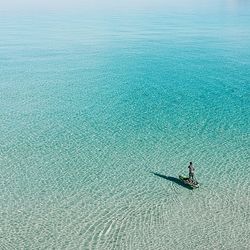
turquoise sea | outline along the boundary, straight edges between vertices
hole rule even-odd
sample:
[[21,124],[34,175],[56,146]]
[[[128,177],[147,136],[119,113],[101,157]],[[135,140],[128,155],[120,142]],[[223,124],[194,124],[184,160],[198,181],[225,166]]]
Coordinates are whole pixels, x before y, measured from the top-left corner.
[[[188,0],[176,5],[152,6],[148,8],[89,10],[85,9],[11,14],[2,11],[0,17],[0,249],[133,249],[249,249],[250,243],[250,149],[250,2],[242,0],[194,1]],[[188,174],[188,163],[193,160],[196,171],[196,177],[200,183],[200,189],[191,190],[181,185],[176,178],[181,174]]]

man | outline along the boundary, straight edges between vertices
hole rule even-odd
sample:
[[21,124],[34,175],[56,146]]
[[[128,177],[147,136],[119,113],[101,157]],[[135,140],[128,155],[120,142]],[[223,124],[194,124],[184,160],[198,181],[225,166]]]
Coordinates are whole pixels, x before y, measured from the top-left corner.
[[188,167],[189,171],[189,181],[194,181],[194,173],[195,169],[191,161]]

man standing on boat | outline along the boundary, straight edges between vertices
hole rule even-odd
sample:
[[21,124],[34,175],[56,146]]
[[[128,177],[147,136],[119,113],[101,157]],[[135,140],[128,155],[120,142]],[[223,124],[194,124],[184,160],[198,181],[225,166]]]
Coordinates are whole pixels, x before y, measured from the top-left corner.
[[190,181],[194,181],[194,173],[195,169],[192,162],[191,161],[188,167],[189,171],[189,179]]

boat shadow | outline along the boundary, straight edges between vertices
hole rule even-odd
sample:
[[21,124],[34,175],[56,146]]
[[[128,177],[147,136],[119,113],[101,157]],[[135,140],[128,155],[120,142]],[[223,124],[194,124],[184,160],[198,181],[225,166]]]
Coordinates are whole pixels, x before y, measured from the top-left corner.
[[190,190],[193,190],[190,186],[184,183],[179,179],[175,177],[163,175],[158,173],[152,172],[150,172],[156,176],[160,177],[167,180],[177,184]]

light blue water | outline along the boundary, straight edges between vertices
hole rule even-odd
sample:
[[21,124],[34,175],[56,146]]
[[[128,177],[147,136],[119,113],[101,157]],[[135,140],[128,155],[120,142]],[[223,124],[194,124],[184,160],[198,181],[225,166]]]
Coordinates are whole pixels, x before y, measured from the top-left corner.
[[[249,134],[250,38],[250,6],[245,0],[195,3],[149,10],[142,9],[112,12],[86,12],[9,15],[5,13],[0,16],[0,114],[1,118],[0,137],[0,249],[109,249],[183,249],[183,243],[189,249],[248,249],[250,240]],[[154,173],[172,177],[187,173],[187,165],[192,160],[195,165],[197,178],[201,184],[199,190],[191,191],[171,179],[162,178]]]

